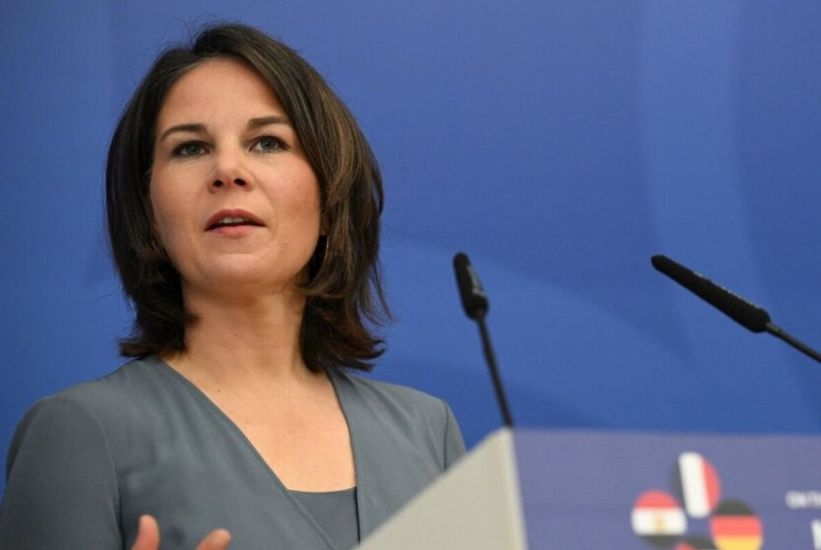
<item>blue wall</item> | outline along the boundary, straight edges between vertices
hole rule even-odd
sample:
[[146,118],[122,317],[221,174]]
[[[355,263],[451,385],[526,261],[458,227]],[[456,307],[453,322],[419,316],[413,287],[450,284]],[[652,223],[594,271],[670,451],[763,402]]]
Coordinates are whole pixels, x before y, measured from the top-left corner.
[[33,7],[9,1],[0,5],[0,186],[0,274],[0,449],[5,450],[19,418],[36,398],[110,371],[120,363],[114,343],[131,321],[108,259],[102,214],[103,164],[108,139],[124,102],[160,48],[213,19],[238,20],[262,27],[294,46],[324,74],[358,117],[383,165],[387,191],[383,261],[397,323],[386,331],[389,349],[374,376],[419,387],[450,400],[471,445],[499,424],[475,329],[461,311],[451,270],[452,254],[468,251],[491,297],[490,326],[517,421],[529,425],[631,430],[821,433],[821,367],[771,338],[747,332],[650,269],[649,256],[663,252],[767,307],[777,324],[821,347],[821,100],[821,3],[814,1],[489,1],[329,2],[314,0],[297,2],[159,2],[50,2]]

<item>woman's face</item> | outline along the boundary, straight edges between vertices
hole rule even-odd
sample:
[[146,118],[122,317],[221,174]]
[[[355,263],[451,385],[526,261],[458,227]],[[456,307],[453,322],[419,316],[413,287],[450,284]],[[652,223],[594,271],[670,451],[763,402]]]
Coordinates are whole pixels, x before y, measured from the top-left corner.
[[157,119],[154,159],[150,182],[150,195],[158,236],[182,278],[185,295],[193,291],[222,294],[280,291],[299,279],[315,249],[320,231],[320,195],[318,181],[305,156],[297,136],[275,94],[255,71],[238,61],[214,58],[195,68],[179,79],[170,89]]

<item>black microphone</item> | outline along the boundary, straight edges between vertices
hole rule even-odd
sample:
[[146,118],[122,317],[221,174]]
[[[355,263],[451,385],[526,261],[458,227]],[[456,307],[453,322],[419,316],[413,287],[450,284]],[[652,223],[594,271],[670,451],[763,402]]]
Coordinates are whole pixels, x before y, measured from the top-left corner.
[[753,332],[759,333],[765,331],[767,325],[771,320],[769,314],[763,309],[755,305],[699,274],[662,255],[656,255],[651,258],[652,265],[660,272],[666,275],[718,309],[737,322]]
[[506,396],[499,373],[494,353],[491,344],[489,334],[485,322],[485,317],[489,308],[487,296],[475,271],[464,253],[456,253],[453,262],[462,305],[467,315],[478,323],[483,346],[484,355],[493,381],[496,396],[505,426],[511,428],[514,424],[507,402]]
[[767,332],[783,340],[798,350],[821,363],[821,354],[793,337],[772,322],[768,312],[707,278],[677,263],[664,255],[655,255],[650,259],[653,267],[689,290],[746,328],[756,333]]
[[475,320],[486,315],[489,308],[487,296],[475,271],[464,253],[457,253],[454,258],[454,266],[462,304],[467,316]]

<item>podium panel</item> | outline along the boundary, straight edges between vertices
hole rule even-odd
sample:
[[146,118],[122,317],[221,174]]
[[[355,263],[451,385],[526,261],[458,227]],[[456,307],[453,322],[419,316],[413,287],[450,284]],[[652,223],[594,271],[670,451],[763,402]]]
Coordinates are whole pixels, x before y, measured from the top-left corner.
[[543,431],[521,430],[514,435],[522,507],[529,550],[580,550],[600,547],[614,550],[668,548],[679,550],[757,550],[762,547],[777,550],[821,550],[821,439],[810,437],[758,436],[724,436]]

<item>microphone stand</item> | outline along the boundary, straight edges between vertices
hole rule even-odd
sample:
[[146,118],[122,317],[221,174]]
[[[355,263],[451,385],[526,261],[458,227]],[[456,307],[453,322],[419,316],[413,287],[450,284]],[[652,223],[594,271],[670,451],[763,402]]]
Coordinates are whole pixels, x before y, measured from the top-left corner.
[[802,342],[795,338],[773,323],[770,322],[765,325],[765,331],[782,340],[804,354],[818,362],[821,363],[821,354]]
[[490,371],[496,396],[500,407],[503,420],[505,426],[512,429],[514,424],[508,405],[505,392],[502,383],[494,353],[485,321],[485,311],[479,311],[474,317],[478,324],[483,347],[484,355]]

